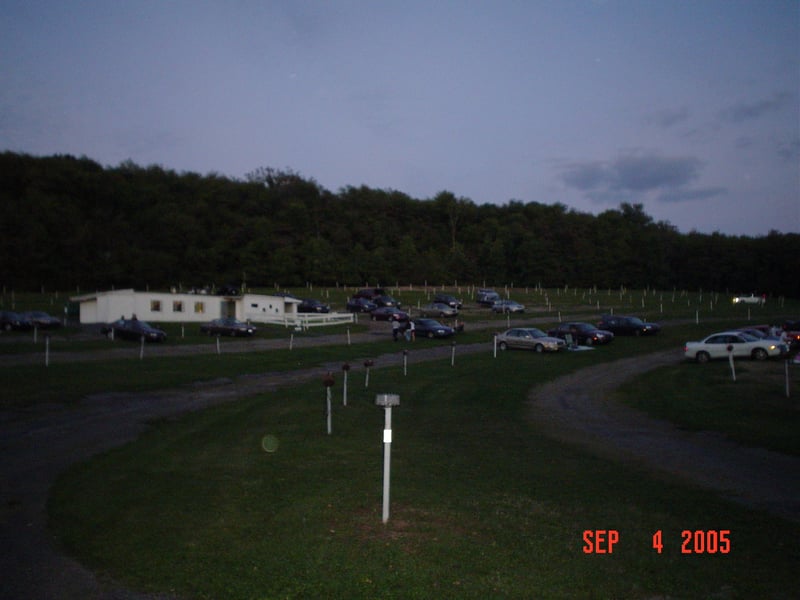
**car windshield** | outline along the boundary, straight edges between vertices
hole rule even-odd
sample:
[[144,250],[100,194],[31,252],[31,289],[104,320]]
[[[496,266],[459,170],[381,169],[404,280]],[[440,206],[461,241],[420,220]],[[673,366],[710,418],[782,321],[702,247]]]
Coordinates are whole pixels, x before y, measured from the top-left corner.
[[640,318],[636,317],[630,317],[629,320],[630,324],[639,326],[643,326],[645,324],[644,323]]
[[749,342],[758,341],[758,338],[755,336],[745,332],[741,332],[739,335],[746,341]]
[[536,328],[532,328],[524,330],[523,330],[525,334],[529,335],[535,338],[547,337],[546,336],[546,334],[542,331]]
[[579,331],[592,331],[596,328],[587,323],[576,323],[575,326]]
[[426,327],[432,327],[430,328],[438,327],[442,327],[442,326],[438,321],[431,319],[419,319],[415,322],[419,325],[422,325]]

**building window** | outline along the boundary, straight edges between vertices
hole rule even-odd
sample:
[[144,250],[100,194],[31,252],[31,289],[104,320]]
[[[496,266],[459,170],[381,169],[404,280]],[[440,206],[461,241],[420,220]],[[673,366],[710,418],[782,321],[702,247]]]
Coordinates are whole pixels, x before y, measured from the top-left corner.
[[194,305],[194,312],[198,314],[203,314],[205,311],[205,303],[203,302],[195,302]]
[[185,310],[184,309],[183,301],[173,301],[173,312],[181,313]]
[[159,300],[151,300],[150,304],[150,308],[151,312],[161,312],[161,301]]

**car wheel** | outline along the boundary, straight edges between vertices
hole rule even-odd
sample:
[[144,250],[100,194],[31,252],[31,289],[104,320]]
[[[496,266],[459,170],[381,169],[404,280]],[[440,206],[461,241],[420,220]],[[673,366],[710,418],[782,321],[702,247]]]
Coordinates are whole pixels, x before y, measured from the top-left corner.
[[641,336],[642,333],[641,330],[637,329],[636,328],[634,336],[635,335],[637,337]]
[[542,353],[544,350],[544,348],[542,344],[536,344],[534,351],[537,353]]
[[498,346],[501,351],[504,351],[508,349],[507,343],[503,341],[504,342],[500,342]]
[[755,360],[762,361],[768,359],[768,353],[762,348],[755,348],[752,353],[752,358]]
[[707,363],[710,359],[710,355],[706,352],[702,351],[697,353],[696,358],[697,362],[702,364],[703,363]]
[[585,345],[590,346],[593,344],[593,339],[591,338],[587,338],[585,341]]
[[371,315],[371,320],[373,321],[377,321],[377,317],[375,315]]
[[433,339],[434,337],[434,333],[432,332],[428,332],[427,336],[429,339]]
[[9,323],[7,323],[3,325],[3,329],[8,332],[12,330],[12,325]]

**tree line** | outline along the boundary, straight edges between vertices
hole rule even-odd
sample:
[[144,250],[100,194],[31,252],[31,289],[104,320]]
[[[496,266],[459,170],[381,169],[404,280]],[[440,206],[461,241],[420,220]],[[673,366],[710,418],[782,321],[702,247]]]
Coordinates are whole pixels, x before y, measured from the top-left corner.
[[17,290],[59,289],[160,288],[216,285],[279,286],[327,285],[484,283],[488,285],[618,287],[666,289],[676,288],[800,297],[800,234],[774,232],[758,237],[680,232],[668,222],[655,222],[640,205],[626,203],[595,216],[557,204],[511,201],[503,205],[479,205],[445,190],[428,199],[414,199],[399,191],[347,186],[334,193],[293,171],[261,168],[239,180],[214,174],[178,173],[159,166],[141,167],[129,161],[107,168],[88,158],[65,155],[38,157],[4,151],[0,156],[2,285]]

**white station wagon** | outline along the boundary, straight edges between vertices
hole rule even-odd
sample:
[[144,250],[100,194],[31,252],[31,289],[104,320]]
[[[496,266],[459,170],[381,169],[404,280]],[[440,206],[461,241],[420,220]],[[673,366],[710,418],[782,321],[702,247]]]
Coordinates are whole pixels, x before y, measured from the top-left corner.
[[687,342],[684,348],[685,357],[701,363],[707,362],[712,359],[727,358],[731,352],[734,358],[751,358],[755,360],[764,360],[770,357],[779,357],[789,352],[787,345],[776,339],[758,338],[742,331],[728,331],[713,334],[700,341],[693,341]]

